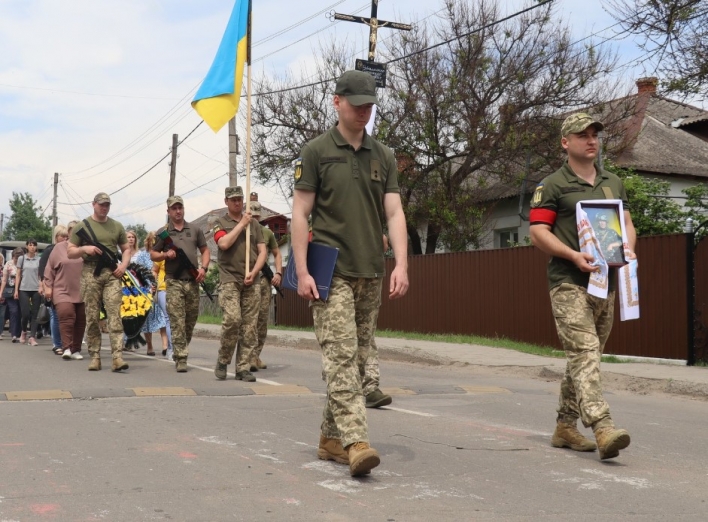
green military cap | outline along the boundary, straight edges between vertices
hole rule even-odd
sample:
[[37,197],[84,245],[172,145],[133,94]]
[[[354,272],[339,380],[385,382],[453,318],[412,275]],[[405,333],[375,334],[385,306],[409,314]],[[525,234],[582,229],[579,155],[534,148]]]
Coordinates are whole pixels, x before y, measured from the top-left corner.
[[251,203],[250,201],[250,209],[252,216],[257,217],[261,217],[262,207],[260,203],[256,201],[252,201]]
[[374,78],[371,74],[361,71],[352,70],[344,72],[336,83],[335,94],[346,97],[350,104],[354,106],[358,106],[366,104],[378,104],[376,93],[376,83]]
[[599,131],[604,130],[604,125],[600,122],[594,119],[593,117],[586,113],[581,113],[570,114],[564,121],[561,128],[561,136],[565,137],[569,134],[573,134],[582,132],[588,127],[592,125]]
[[241,186],[230,186],[225,189],[225,196],[227,199],[230,198],[239,197],[243,198],[244,194]]
[[107,193],[103,192],[99,192],[101,193],[96,194],[93,201],[95,203],[101,204],[104,203],[111,203],[111,201],[110,197]]
[[602,214],[597,217],[598,221],[603,221],[607,222],[608,220],[606,215],[604,214]]
[[184,205],[184,204],[183,200],[181,196],[172,196],[167,199],[167,206],[170,207],[178,203]]

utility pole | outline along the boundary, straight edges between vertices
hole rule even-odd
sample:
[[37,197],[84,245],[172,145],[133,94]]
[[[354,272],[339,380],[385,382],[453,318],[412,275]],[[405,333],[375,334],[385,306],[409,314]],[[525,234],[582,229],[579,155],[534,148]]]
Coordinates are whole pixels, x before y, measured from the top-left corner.
[[52,227],[56,227],[58,223],[57,206],[58,185],[59,173],[54,172],[53,199],[53,206]]
[[168,196],[170,197],[175,194],[176,162],[177,160],[178,134],[173,134],[172,141],[170,171],[169,192]]
[[236,121],[234,116],[229,122],[229,186],[237,186],[237,155],[239,154],[238,145],[238,137],[236,131]]
[[2,239],[4,231],[4,213],[2,214],[0,214],[0,239]]

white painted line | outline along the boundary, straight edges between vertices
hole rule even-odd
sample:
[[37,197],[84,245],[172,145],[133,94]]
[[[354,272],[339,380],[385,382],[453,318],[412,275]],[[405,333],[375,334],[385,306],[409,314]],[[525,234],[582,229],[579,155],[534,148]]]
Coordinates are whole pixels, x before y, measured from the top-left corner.
[[377,409],[388,410],[397,411],[397,412],[415,415],[426,417],[437,417],[437,415],[421,412],[394,407],[388,406],[384,407],[382,407]]

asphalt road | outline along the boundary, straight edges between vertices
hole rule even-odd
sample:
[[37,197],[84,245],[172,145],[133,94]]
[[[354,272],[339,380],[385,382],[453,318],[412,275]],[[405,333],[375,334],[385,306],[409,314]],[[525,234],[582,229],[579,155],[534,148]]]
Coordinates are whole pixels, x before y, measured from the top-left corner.
[[[126,355],[131,369],[122,374],[87,371],[88,361],[64,361],[52,354],[46,340],[37,348],[0,341],[0,521],[57,520],[99,520],[122,521],[163,520],[209,521],[232,520],[356,521],[541,520],[706,520],[707,452],[704,440],[708,429],[707,402],[657,395],[607,394],[616,422],[632,433],[632,445],[616,460],[601,462],[597,454],[555,449],[548,444],[554,423],[558,384],[512,376],[507,378],[479,373],[474,369],[383,361],[383,389],[396,395],[390,409],[368,410],[372,445],[380,452],[383,463],[366,478],[350,478],[347,466],[317,460],[316,453],[324,392],[318,351],[268,345],[263,355],[270,368],[257,373],[258,382],[216,381],[212,370],[217,350],[217,341],[197,339],[191,345],[190,372],[177,375],[171,362],[135,354]],[[104,369],[111,362],[104,350]]]

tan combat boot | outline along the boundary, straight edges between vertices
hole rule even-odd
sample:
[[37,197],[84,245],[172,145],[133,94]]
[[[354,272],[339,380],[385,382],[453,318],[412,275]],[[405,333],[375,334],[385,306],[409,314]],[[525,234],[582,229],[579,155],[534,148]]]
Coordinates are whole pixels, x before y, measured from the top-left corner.
[[319,447],[317,453],[319,459],[324,460],[331,460],[343,464],[349,464],[349,459],[348,454],[344,449],[339,439],[334,439],[326,438],[321,433],[320,438]]
[[267,369],[267,364],[266,364],[258,357],[256,360],[256,365],[258,369]]
[[625,429],[619,429],[612,426],[608,427],[601,427],[594,430],[601,460],[613,458],[619,456],[619,451],[629,446],[630,442],[630,435]]
[[350,476],[360,476],[368,473],[380,464],[380,458],[376,450],[370,447],[369,443],[363,442],[358,442],[348,446],[346,449],[348,453],[350,472]]
[[92,354],[90,363],[88,367],[89,372],[90,371],[100,371],[101,369],[101,362],[100,355],[96,354]]
[[123,370],[127,370],[130,366],[125,362],[123,361],[121,352],[114,355],[112,362],[112,372],[118,372]]
[[183,373],[188,371],[187,363],[187,359],[185,358],[179,358],[176,362],[176,371],[180,373]]
[[559,421],[551,440],[552,446],[558,448],[569,448],[576,451],[593,451],[597,448],[596,444],[582,435],[577,428],[575,424],[564,423]]

